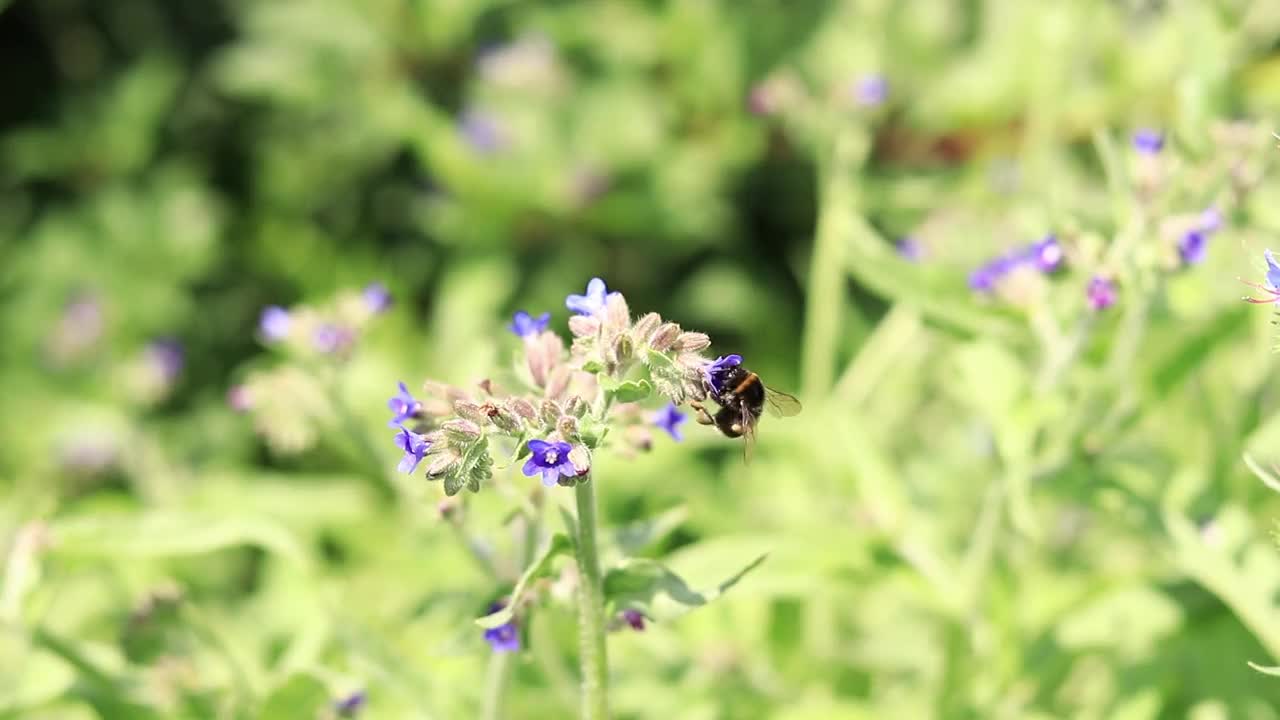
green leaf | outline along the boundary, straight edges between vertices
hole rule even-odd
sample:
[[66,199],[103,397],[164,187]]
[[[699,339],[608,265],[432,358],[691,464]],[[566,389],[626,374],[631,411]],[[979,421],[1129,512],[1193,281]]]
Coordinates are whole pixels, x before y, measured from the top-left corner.
[[646,379],[630,380],[619,382],[606,378],[601,381],[607,395],[611,396],[617,402],[624,403],[641,401],[648,398],[653,390],[652,384]]
[[522,596],[531,581],[548,572],[555,557],[571,549],[572,544],[568,536],[558,532],[534,561],[525,571],[511,592],[509,601],[504,608],[496,612],[477,619],[476,623],[486,629],[500,626],[510,621],[513,613],[513,608],[517,607]]
[[633,608],[656,620],[667,620],[676,618],[721,596],[749,572],[759,566],[767,558],[767,553],[759,556],[740,570],[714,587],[703,591],[695,591],[679,576],[662,564],[649,559],[637,559],[628,561],[608,572],[604,580],[604,590],[607,603],[611,602],[617,607]]
[[1280,677],[1280,666],[1265,666],[1257,664],[1251,661],[1248,661],[1248,665],[1253,669],[1261,673],[1268,675]]
[[443,476],[443,486],[446,496],[454,496],[461,490],[466,480],[458,472],[453,472]]
[[54,522],[53,531],[59,542],[53,552],[70,555],[114,557],[156,557],[197,555],[243,545],[257,546],[274,554],[300,563],[306,561],[306,553],[295,536],[280,524],[266,519],[246,516],[230,517],[175,511],[156,511],[150,512],[68,518]]
[[258,716],[258,720],[289,720],[295,718],[315,718],[329,704],[330,698],[326,687],[316,679],[307,675],[295,674],[274,690],[267,698]]
[[606,536],[608,545],[623,556],[633,556],[672,532],[689,516],[686,506],[677,506],[651,518],[610,529]]

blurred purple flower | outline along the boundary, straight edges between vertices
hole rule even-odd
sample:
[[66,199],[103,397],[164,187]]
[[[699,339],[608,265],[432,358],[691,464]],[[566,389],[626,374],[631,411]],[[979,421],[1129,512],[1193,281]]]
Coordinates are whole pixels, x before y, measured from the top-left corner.
[[600,278],[591,278],[587,286],[585,295],[570,294],[566,300],[566,308],[580,315],[596,315],[604,312],[608,292],[605,282]]
[[527,442],[531,455],[524,465],[522,471],[525,476],[531,477],[541,474],[543,486],[552,487],[556,485],[559,477],[576,477],[577,471],[569,457],[572,447],[566,442],[550,442],[535,439]]
[[1158,130],[1147,128],[1136,130],[1131,138],[1132,144],[1135,150],[1143,154],[1152,155],[1159,153],[1162,149],[1164,145],[1164,134]]
[[1063,252],[1061,246],[1054,235],[1048,235],[1043,239],[1031,245],[1027,250],[1027,258],[1042,272],[1051,272],[1059,268],[1063,261]]
[[422,409],[422,404],[412,396],[404,382],[398,382],[398,393],[387,401],[388,408],[393,412],[393,417],[389,423],[389,427],[398,427],[405,421],[417,417]]
[[1095,311],[1102,311],[1115,303],[1117,296],[1116,287],[1110,279],[1096,274],[1090,280],[1086,289],[1086,297],[1091,308]]
[[356,716],[366,703],[367,697],[365,691],[362,690],[353,692],[346,696],[338,699],[334,704],[334,710],[340,718],[351,718]]
[[287,338],[291,324],[290,312],[279,306],[272,305],[264,308],[260,316],[259,329],[263,337],[270,342],[278,342]]
[[499,123],[494,116],[475,109],[467,109],[461,116],[458,122],[459,131],[467,144],[475,150],[483,154],[492,154],[506,147],[506,139]]
[[1016,268],[1020,263],[1018,258],[1011,256],[1002,256],[994,259],[976,269],[970,274],[968,282],[970,289],[977,292],[987,293],[993,291],[997,283],[1006,275]]
[[401,426],[400,431],[394,436],[395,445],[405,453],[397,468],[399,472],[412,474],[425,456],[430,446],[423,436],[413,432]]
[[375,314],[379,314],[388,310],[393,303],[393,299],[389,291],[383,283],[379,282],[373,282],[366,286],[362,292],[363,298],[369,310]]
[[853,95],[856,102],[863,107],[876,107],[882,104],[887,100],[889,89],[887,80],[882,75],[876,74],[863,75],[856,81],[853,88]]
[[349,347],[354,340],[354,334],[350,329],[331,323],[325,322],[315,328],[312,339],[314,348],[323,354],[331,354],[339,352]]
[[535,318],[525,311],[518,311],[514,314],[512,323],[508,326],[511,331],[519,337],[527,339],[535,337],[542,332],[546,330],[549,324],[550,312],[545,312]]
[[1203,232],[1212,233],[1217,231],[1222,227],[1223,219],[1221,212],[1213,205],[1201,212],[1199,219],[1199,227]]
[[723,376],[730,368],[741,364],[742,360],[741,356],[737,354],[732,354],[725,356],[721,356],[704,366],[704,375],[707,385],[717,394],[721,391],[721,384]]
[[1185,233],[1178,242],[1178,252],[1184,264],[1191,265],[1202,263],[1207,254],[1207,245],[1209,238],[1209,234],[1196,228]]
[[906,236],[899,239],[895,245],[898,254],[909,261],[917,262],[923,259],[924,255],[924,246],[914,237]]
[[[485,641],[489,643],[494,652],[517,652],[520,648],[520,640],[515,618],[510,621],[497,627],[486,629],[483,635]],[[494,602],[490,606],[487,614],[492,614],[501,610],[507,605],[503,602]]]
[[633,609],[627,609],[622,612],[622,618],[633,630],[640,631],[645,631],[645,617],[641,612]]
[[145,353],[146,363],[165,383],[172,383],[182,371],[185,363],[185,354],[182,344],[175,339],[169,338],[156,339],[148,344]]
[[684,440],[679,425],[687,420],[687,414],[680,411],[674,403],[669,403],[666,407],[656,412],[653,418],[653,424],[668,433],[677,442]]

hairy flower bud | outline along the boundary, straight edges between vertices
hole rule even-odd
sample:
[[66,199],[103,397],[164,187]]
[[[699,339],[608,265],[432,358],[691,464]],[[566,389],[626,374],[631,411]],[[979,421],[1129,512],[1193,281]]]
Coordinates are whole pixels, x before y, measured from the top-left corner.
[[455,402],[453,407],[454,411],[459,417],[464,418],[480,425],[487,424],[489,420],[488,416],[481,405],[469,400]]
[[513,434],[520,432],[522,425],[521,417],[505,407],[495,407],[493,413],[490,417],[492,423],[498,428],[504,432]]
[[534,420],[537,416],[537,410],[529,400],[517,397],[510,399],[507,403],[507,408],[517,415],[526,420]]
[[447,450],[431,456],[431,460],[427,466],[426,472],[427,478],[438,478],[455,470],[459,464],[461,459],[457,452],[451,450]]
[[650,312],[643,316],[634,323],[631,333],[637,345],[644,344],[650,335],[658,326],[662,324],[662,318],[658,313]]
[[633,425],[626,428],[623,433],[624,442],[629,446],[635,449],[647,452],[652,448],[653,442],[653,437],[651,432],[646,426],[640,425]]
[[634,353],[634,344],[630,335],[625,333],[617,336],[610,350],[608,359],[613,363],[618,364],[624,364],[630,360]]
[[568,324],[570,331],[575,337],[582,338],[593,337],[599,333],[601,323],[598,317],[587,315],[576,315],[569,318]]
[[614,292],[607,296],[605,304],[605,315],[604,328],[611,333],[617,333],[626,332],[630,325],[630,315],[628,305],[622,293]]
[[664,352],[670,349],[681,332],[680,326],[674,323],[665,323],[655,330],[649,339],[649,346],[656,351]]
[[577,419],[571,415],[562,415],[557,422],[556,429],[564,440],[572,442],[578,440],[579,434]]
[[591,468],[591,454],[589,449],[584,445],[579,443],[574,445],[568,456],[579,476],[583,476],[589,473]]
[[545,425],[549,427],[553,427],[557,424],[562,413],[561,409],[555,401],[548,399],[542,401],[540,409],[540,416]]
[[682,332],[676,339],[673,345],[673,349],[682,352],[696,352],[710,347],[710,337],[704,333],[696,332]]
[[466,419],[454,419],[446,422],[442,425],[442,429],[446,437],[452,440],[456,440],[466,442],[470,442],[479,438],[482,433],[481,428],[475,423]]
[[566,412],[571,415],[578,418],[582,418],[586,413],[589,408],[587,403],[580,395],[573,395],[566,401]]
[[546,383],[546,396],[553,399],[558,398],[564,394],[567,389],[572,376],[572,369],[565,365],[561,365],[552,372]]
[[534,383],[541,388],[545,386],[549,375],[559,364],[564,350],[563,341],[553,332],[544,332],[532,341],[525,344],[526,362]]

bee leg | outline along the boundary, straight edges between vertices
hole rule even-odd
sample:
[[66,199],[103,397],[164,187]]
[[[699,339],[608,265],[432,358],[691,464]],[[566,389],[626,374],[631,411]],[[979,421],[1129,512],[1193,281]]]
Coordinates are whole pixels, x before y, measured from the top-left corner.
[[701,403],[697,401],[690,401],[690,405],[695,411],[695,419],[699,424],[708,425],[715,425],[714,419]]

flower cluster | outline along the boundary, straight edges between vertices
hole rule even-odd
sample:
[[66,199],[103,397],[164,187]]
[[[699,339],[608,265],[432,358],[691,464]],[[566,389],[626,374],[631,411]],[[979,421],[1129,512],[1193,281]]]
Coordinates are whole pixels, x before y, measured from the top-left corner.
[[[677,441],[683,437],[678,426],[687,419],[677,405],[706,397],[709,362],[701,353],[711,345],[706,334],[687,331],[651,312],[633,321],[625,298],[597,278],[591,280],[584,294],[568,295],[565,305],[574,313],[567,322],[574,341],[568,348],[561,337],[548,329],[551,314],[516,313],[508,329],[522,340],[515,371],[505,384],[485,379],[472,391],[429,382],[420,401],[403,382],[388,403],[396,446],[402,454],[399,470],[412,473],[424,464],[427,479],[441,481],[446,495],[454,495],[465,487],[475,492],[493,473],[495,455],[519,459],[524,476],[539,478],[544,486],[571,486],[590,479],[592,452],[604,444],[607,436],[615,431],[624,452],[648,449],[652,444],[651,428],[661,429]],[[667,399],[668,405],[658,412],[644,411],[644,402],[656,394]]]
[[268,345],[284,345],[296,350],[330,356],[343,357],[349,353],[370,319],[389,310],[393,302],[391,294],[383,284],[374,282],[358,293],[347,293],[340,296],[327,308],[314,308],[302,306],[289,309],[275,305],[264,308],[259,317],[258,330],[260,338]]

